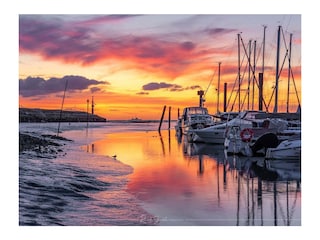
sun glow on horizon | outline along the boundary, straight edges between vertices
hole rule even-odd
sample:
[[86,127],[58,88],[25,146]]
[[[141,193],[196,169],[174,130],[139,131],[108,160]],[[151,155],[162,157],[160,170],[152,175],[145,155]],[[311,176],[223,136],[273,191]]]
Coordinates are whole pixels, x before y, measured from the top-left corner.
[[[279,23],[276,19],[280,19],[284,23],[291,23],[290,28],[286,28],[286,34],[290,30],[296,34],[293,39],[292,72],[289,94],[290,104],[290,111],[295,111],[301,99],[301,15],[284,16],[280,15],[170,15],[166,18],[162,15],[119,15],[116,20],[110,15],[60,15],[55,17],[48,15],[41,15],[38,19],[32,15],[21,15],[19,36],[20,40],[19,77],[19,103],[20,107],[37,108],[60,109],[66,78],[72,79],[67,88],[64,109],[86,111],[88,99],[95,98],[95,113],[109,119],[127,119],[137,116],[143,119],[159,119],[163,106],[170,106],[174,109],[198,105],[197,91],[201,89],[206,92],[206,106],[213,115],[218,109],[217,103],[218,83],[218,63],[221,62],[221,69],[219,93],[219,110],[222,111],[223,97],[223,85],[227,82],[228,111],[234,105],[233,111],[239,105],[234,101],[238,82],[237,35],[240,31],[245,45],[241,47],[241,93],[242,108],[246,109],[249,94],[249,105],[257,108],[258,88],[251,74],[250,85],[248,81],[247,57],[249,48],[248,41],[251,41],[251,59],[254,58],[253,40],[257,40],[256,58],[256,74],[261,71],[261,56],[262,26],[268,23],[268,31],[264,81],[264,96],[269,112],[274,103],[275,67],[275,34],[268,33],[275,32]],[[285,111],[287,102],[288,63],[284,61],[279,83],[279,111]],[[255,85],[255,92],[253,97],[252,85]],[[249,23],[250,19],[255,19],[256,23]],[[141,26],[135,24],[144,22]],[[285,54],[284,49],[281,54]]]

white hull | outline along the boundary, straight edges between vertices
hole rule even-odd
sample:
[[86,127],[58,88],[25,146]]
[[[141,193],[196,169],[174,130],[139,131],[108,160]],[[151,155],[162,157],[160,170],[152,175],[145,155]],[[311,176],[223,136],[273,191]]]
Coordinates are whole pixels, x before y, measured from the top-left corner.
[[196,130],[193,132],[197,135],[194,138],[195,141],[208,143],[219,144],[223,144],[225,140],[225,130],[223,129],[214,129],[210,130],[209,128],[205,128],[207,129]]
[[284,141],[276,148],[271,148],[267,149],[266,155],[266,159],[301,159],[301,140],[286,140],[288,141]]

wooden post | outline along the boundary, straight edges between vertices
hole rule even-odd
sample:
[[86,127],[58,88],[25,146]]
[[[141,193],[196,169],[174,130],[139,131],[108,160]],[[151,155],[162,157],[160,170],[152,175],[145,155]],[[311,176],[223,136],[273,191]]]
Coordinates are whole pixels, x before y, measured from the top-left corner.
[[163,122],[163,118],[166,110],[166,106],[165,104],[163,110],[159,125],[158,130],[158,132],[160,132],[162,123]]
[[168,129],[170,129],[171,125],[171,106],[169,106],[168,119]]

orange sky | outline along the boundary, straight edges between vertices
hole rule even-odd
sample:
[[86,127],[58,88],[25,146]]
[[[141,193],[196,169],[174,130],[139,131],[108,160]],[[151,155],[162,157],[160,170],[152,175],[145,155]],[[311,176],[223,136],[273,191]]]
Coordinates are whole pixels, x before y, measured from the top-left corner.
[[[271,100],[275,77],[276,50],[278,25],[282,25],[281,40],[280,68],[283,64],[279,85],[279,111],[286,111],[288,75],[288,60],[285,56],[286,48],[289,48],[289,33],[293,34],[291,63],[292,71],[290,90],[290,111],[295,111],[297,107],[296,87],[301,102],[301,15],[296,15],[36,15],[19,15],[19,107],[56,109],[60,109],[66,81],[68,81],[64,109],[87,111],[87,99],[91,100],[93,95],[95,104],[95,113],[111,120],[138,117],[144,119],[160,119],[164,104],[172,107],[172,116],[176,117],[177,109],[192,105],[198,105],[197,91],[201,89],[207,93],[205,105],[213,115],[217,110],[218,62],[221,62],[220,89],[220,112],[223,104],[223,83],[228,83],[228,96],[230,103],[227,110],[231,110],[237,88],[231,93],[235,83],[237,87],[238,59],[237,34],[241,33],[242,43],[240,49],[242,85],[241,96],[243,102],[248,84],[248,71],[246,67],[248,61],[245,57],[245,51],[249,53],[249,43],[251,39],[251,64],[254,57],[254,41],[256,41],[256,72],[261,71],[262,57],[263,25],[267,26],[266,35],[264,98],[269,107],[269,112],[273,110],[274,96]],[[257,103],[258,94],[256,90],[254,102]],[[233,110],[239,110],[237,101]]]

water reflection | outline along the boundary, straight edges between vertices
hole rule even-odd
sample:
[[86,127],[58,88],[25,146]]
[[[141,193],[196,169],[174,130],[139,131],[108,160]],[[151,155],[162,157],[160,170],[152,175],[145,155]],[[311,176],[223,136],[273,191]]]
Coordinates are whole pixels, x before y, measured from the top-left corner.
[[301,213],[300,162],[285,161],[275,162],[266,162],[261,158],[251,158],[226,155],[223,146],[219,145],[188,143],[182,138],[178,138],[168,130],[160,133],[154,131],[142,132],[110,133],[105,139],[96,142],[89,147],[89,151],[110,156],[117,154],[117,159],[133,167],[135,171],[129,176],[128,191],[144,202],[145,208],[160,219],[160,225],[221,225],[225,226],[248,225],[301,225]]

